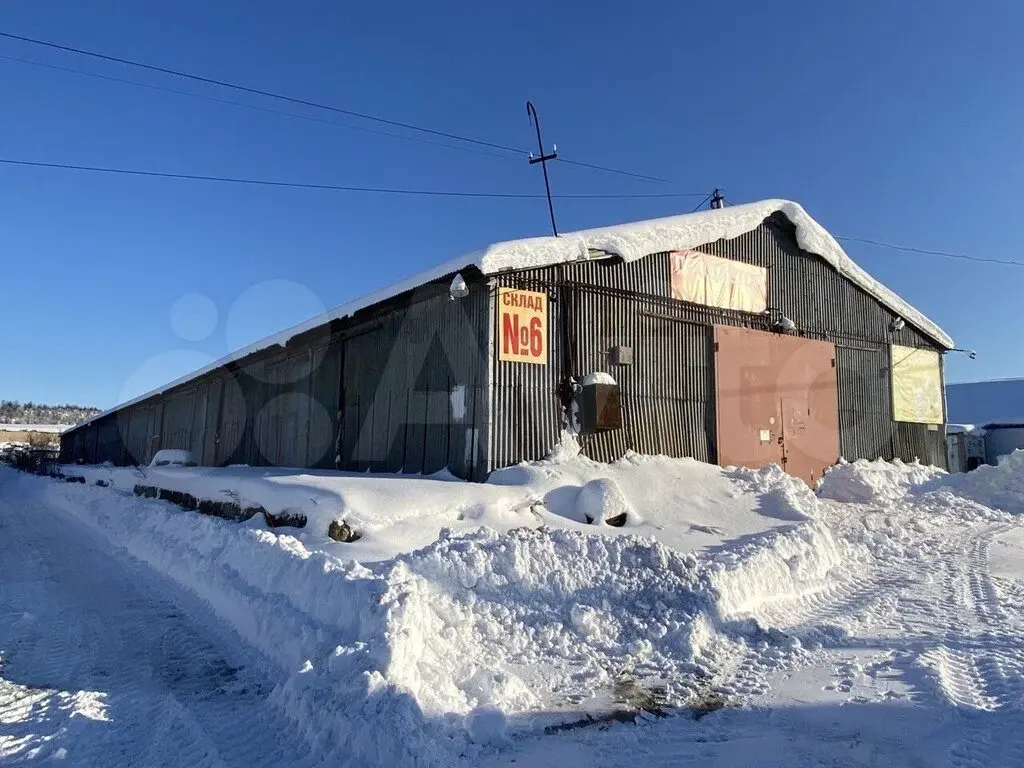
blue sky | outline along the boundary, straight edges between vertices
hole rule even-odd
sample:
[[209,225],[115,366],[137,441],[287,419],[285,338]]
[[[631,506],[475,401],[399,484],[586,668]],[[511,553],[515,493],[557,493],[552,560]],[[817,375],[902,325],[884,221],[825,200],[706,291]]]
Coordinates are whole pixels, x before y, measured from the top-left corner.
[[[144,61],[527,149],[535,142],[523,104],[530,97],[540,110],[545,136],[563,156],[680,180],[677,188],[556,164],[551,183],[561,193],[643,193],[723,189],[732,201],[782,197],[798,200],[832,233],[1023,262],[1019,231],[1024,194],[1024,4],[1011,2],[705,3],[656,2],[376,3],[296,2],[69,2],[0,3],[0,30]],[[544,201],[424,198],[249,187],[0,166],[1,397],[109,405],[289,324],[492,240],[548,233]],[[539,171],[524,162],[353,130],[380,126],[0,39],[0,54],[315,116],[344,125],[310,121],[0,59],[0,158],[339,184],[534,193],[542,190]],[[949,381],[1024,375],[1024,341],[1018,330],[1023,270],[849,244],[850,255],[979,355],[947,357]],[[557,200],[559,227],[565,230],[688,211],[697,200]]]

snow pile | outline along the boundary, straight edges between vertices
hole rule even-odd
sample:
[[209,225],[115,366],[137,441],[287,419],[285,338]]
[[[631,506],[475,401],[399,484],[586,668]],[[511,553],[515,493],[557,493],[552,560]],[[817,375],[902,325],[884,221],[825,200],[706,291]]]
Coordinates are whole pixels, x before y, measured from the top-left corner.
[[695,558],[673,551],[653,541],[631,537],[594,537],[573,532],[520,529],[501,534],[483,529],[476,534],[442,541],[390,564],[380,574],[393,588],[390,616],[393,647],[386,677],[412,695],[427,715],[466,714],[481,707],[496,707],[506,712],[548,710],[610,691],[618,673],[626,668],[639,677],[666,679],[671,699],[681,701],[690,687],[685,672],[694,657],[694,617],[708,613],[708,604],[697,590],[702,578]]
[[642,521],[618,484],[610,478],[597,478],[586,483],[580,490],[575,503],[576,519],[588,523],[605,523],[619,527],[629,524],[636,525]]
[[911,488],[920,486],[946,475],[945,471],[932,466],[923,465],[918,462],[906,463],[898,460],[891,462],[861,459],[851,463],[843,462],[828,469],[818,486],[818,493],[820,497],[842,502],[850,502],[866,504],[880,504],[904,497]]
[[756,471],[742,467],[729,469],[730,476],[737,481],[746,492],[758,499],[758,512],[767,517],[788,521],[802,521],[813,515],[817,507],[817,499],[804,482],[785,473],[778,465],[773,464]]
[[[287,531],[312,549],[325,549],[339,557],[365,562],[383,560],[430,545],[446,528],[456,533],[472,533],[482,525],[498,531],[540,526],[613,536],[627,534],[654,536],[667,545],[687,552],[717,545],[730,538],[757,533],[794,521],[794,513],[762,497],[760,487],[747,481],[748,469],[735,472],[692,460],[631,454],[609,466],[574,454],[569,440],[563,453],[546,461],[523,464],[493,473],[489,484],[468,484],[443,473],[432,477],[375,475],[278,468],[231,467],[225,468],[192,467],[124,468],[93,466],[65,466],[64,472],[130,494],[137,483],[189,494],[199,499],[237,503],[243,507],[260,506],[273,515],[300,513],[308,519],[306,528]],[[335,543],[326,536],[331,522],[344,522],[361,537],[353,543]],[[607,519],[614,519],[626,512],[624,528],[600,523]]]
[[398,766],[446,764],[451,755],[503,741],[505,728],[494,712],[549,711],[595,698],[608,701],[615,678],[625,670],[636,677],[666,679],[669,701],[682,701],[693,692],[693,659],[710,640],[705,621],[710,612],[696,560],[646,538],[589,536],[571,531],[517,529],[502,534],[486,529],[459,538],[446,535],[426,549],[368,566],[307,549],[295,538],[199,516],[160,502],[112,495],[107,490],[86,485],[50,484],[46,491],[51,502],[100,530],[113,543],[197,593],[274,669],[278,681],[271,697],[308,742],[325,748],[343,744],[348,758]]
[[[117,481],[113,488],[61,483],[46,486],[50,501],[96,527],[116,545],[195,592],[261,656],[275,687],[270,697],[308,743],[345,746],[345,755],[380,765],[439,765],[504,743],[532,712],[556,723],[615,708],[622,679],[658,690],[664,705],[686,705],[714,682],[721,660],[737,656],[758,631],[756,625],[721,625],[752,600],[772,600],[774,589],[793,591],[826,567],[810,554],[821,533],[792,522],[812,514],[815,499],[800,482],[772,469],[729,471],[687,460],[631,456],[611,467],[583,460],[522,466],[503,475],[508,484],[484,486],[429,479],[375,478],[383,486],[365,486],[350,475],[316,479],[350,501],[370,490],[363,502],[381,502],[386,487],[392,503],[375,511],[393,517],[388,532],[416,523],[421,503],[430,509],[428,531],[438,524],[438,497],[450,497],[442,515],[463,530],[443,529],[425,547],[388,556],[377,543],[364,561],[348,558],[361,544],[324,544],[322,536],[304,538],[265,530],[260,522],[236,525],[129,494],[116,468],[94,468]],[[224,473],[195,477],[196,469],[166,468],[147,475],[188,477],[223,487]],[[625,528],[574,522],[579,509],[604,521],[626,512]],[[799,645],[777,637],[780,659],[799,652]],[[746,542],[734,549],[723,545],[734,534]],[[704,548],[710,554],[705,562],[686,550]],[[258,487],[246,469],[235,474]],[[458,521],[452,507],[473,520]]]
[[987,507],[1017,514],[1024,514],[1024,450],[1017,450],[1000,460],[997,466],[983,465],[968,473],[952,474],[942,479],[940,487],[945,487],[959,495],[973,500]]
[[[946,607],[928,599],[942,589],[963,601],[997,593],[976,575],[986,546],[1019,547],[1014,517],[983,505],[1024,498],[1024,452],[996,467],[955,477],[919,464],[856,461],[829,470],[816,493],[775,466],[757,470],[713,467],[691,460],[631,455],[609,466],[578,457],[525,464],[495,474],[494,483],[477,485],[436,478],[373,477],[285,470],[170,468],[145,471],[151,481],[177,481],[183,490],[220,489],[300,508],[319,523],[344,515],[367,533],[353,545],[330,542],[319,531],[267,531],[259,520],[238,525],[130,495],[131,470],[74,468],[116,481],[106,488],[25,478],[43,488],[51,502],[86,521],[119,547],[198,594],[259,655],[253,666],[266,670],[270,700],[305,741],[348,762],[402,766],[479,765],[545,724],[568,723],[627,707],[687,706],[719,696],[739,704],[796,670],[854,651],[846,636],[861,632],[867,654],[891,617],[928,608],[909,625],[896,623],[898,663],[933,676],[944,701],[960,696],[955,625],[939,627],[947,647],[915,651],[929,616]],[[871,664],[844,658],[836,685],[848,689],[874,670]],[[623,528],[604,524],[625,512]],[[630,699],[623,690],[648,692]]]
[[154,467],[174,466],[191,467],[196,466],[197,463],[191,451],[180,449],[161,449],[156,452],[149,466]]
[[1003,459],[997,466],[983,465],[969,473],[947,473],[939,468],[913,463],[858,460],[852,463],[842,463],[828,470],[817,488],[819,497],[836,501],[875,505],[882,507],[899,502],[915,503],[915,499],[928,506],[930,513],[949,508],[974,518],[987,514],[986,510],[999,510],[1024,515],[1024,450],[1018,450]]

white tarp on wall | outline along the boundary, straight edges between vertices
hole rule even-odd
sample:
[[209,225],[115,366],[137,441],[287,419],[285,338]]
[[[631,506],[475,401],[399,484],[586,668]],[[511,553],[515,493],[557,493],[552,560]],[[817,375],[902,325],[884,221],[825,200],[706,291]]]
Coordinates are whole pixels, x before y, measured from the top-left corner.
[[764,312],[767,307],[767,270],[762,267],[719,257],[693,250],[681,250],[670,253],[671,290],[673,298],[720,308],[731,309],[754,313]]

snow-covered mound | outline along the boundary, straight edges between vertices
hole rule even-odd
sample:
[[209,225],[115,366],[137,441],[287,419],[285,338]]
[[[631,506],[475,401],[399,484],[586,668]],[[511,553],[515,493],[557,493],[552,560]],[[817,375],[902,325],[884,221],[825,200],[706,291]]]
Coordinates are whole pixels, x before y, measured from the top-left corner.
[[869,503],[879,503],[904,497],[908,490],[945,476],[945,471],[932,466],[923,465],[917,462],[907,463],[898,460],[891,462],[879,460],[870,461],[861,459],[851,463],[843,462],[830,468],[819,483],[818,496],[842,502]]
[[[724,469],[687,460],[632,455],[611,466],[578,459],[535,463],[496,473],[495,482],[482,486],[438,478],[375,477],[247,469],[160,468],[144,470],[145,482],[169,484],[198,495],[225,491],[275,508],[286,505],[310,514],[310,530],[266,530],[258,517],[242,526],[130,494],[140,470],[69,467],[109,486],[50,484],[50,501],[101,530],[111,541],[197,593],[278,672],[274,699],[305,737],[317,743],[344,743],[353,755],[394,765],[445,764],[442,755],[494,748],[535,720],[557,723],[629,705],[623,689],[651,691],[657,706],[683,706],[713,689],[732,690],[719,676],[721,665],[741,654],[752,634],[779,644],[776,665],[802,652],[797,642],[759,635],[757,625],[725,624],[748,604],[771,598],[775,591],[811,590],[836,557],[833,546],[813,544],[825,531],[798,525],[815,514],[817,499],[802,483],[777,470]],[[353,545],[332,542],[314,528],[340,514],[367,534]],[[708,551],[704,562],[692,553]]]
[[[325,548],[342,558],[367,562],[391,558],[437,542],[442,530],[468,534],[483,526],[499,531],[540,526],[611,536],[624,535],[654,536],[667,545],[683,551],[700,550],[736,537],[760,532],[805,518],[815,501],[804,485],[770,467],[757,474],[748,470],[728,470],[691,460],[630,454],[612,465],[590,461],[569,447],[556,459],[516,466],[493,473],[489,484],[465,483],[445,474],[430,477],[377,475],[252,467],[155,467],[151,468],[67,467],[65,472],[130,493],[137,483],[187,493],[197,498],[263,507],[274,515],[301,514],[309,520],[304,529],[290,532],[311,549]],[[343,544],[330,541],[327,534],[331,522],[345,522],[361,536],[358,541]],[[623,527],[605,523],[624,514]],[[769,486],[781,488],[778,498],[769,496]],[[787,500],[787,493],[803,494]]]
[[1005,457],[995,466],[983,465],[968,473],[952,474],[945,478],[941,485],[952,490],[959,495],[973,500],[988,507],[1018,514],[1024,514],[1024,450],[1017,450]]
[[[857,697],[879,693],[864,681],[900,670],[909,682],[884,690],[876,703],[912,695],[977,709],[1019,708],[1024,700],[1024,642],[1024,611],[1012,608],[1024,589],[983,575],[988,548],[1018,552],[1024,520],[991,507],[1023,498],[1024,452],[995,468],[958,477],[917,464],[860,461],[830,469],[816,493],[778,469],[717,468],[690,460],[631,455],[611,466],[567,457],[513,467],[478,485],[437,478],[389,477],[252,468],[143,470],[147,481],[197,494],[226,493],[271,509],[297,508],[311,519],[306,530],[267,530],[259,517],[240,525],[131,495],[139,471],[71,467],[108,488],[33,479],[52,504],[85,521],[117,546],[195,592],[253,649],[270,682],[269,698],[306,742],[354,763],[404,766],[481,765],[549,725],[561,727],[618,710],[739,707],[778,686],[800,704],[858,689]],[[321,529],[341,518],[365,534],[357,543],[335,543]],[[832,688],[805,676],[823,667]],[[1003,562],[1001,573],[1017,574],[1013,562]],[[984,664],[972,668],[971,654],[984,656]]]

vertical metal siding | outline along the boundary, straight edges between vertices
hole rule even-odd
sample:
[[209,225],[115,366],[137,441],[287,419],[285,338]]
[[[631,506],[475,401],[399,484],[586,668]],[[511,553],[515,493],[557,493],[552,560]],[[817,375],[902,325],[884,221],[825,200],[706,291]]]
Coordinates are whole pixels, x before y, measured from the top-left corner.
[[[624,418],[623,429],[586,438],[583,452],[599,460],[613,460],[628,450],[691,456],[708,461],[716,461],[712,323],[768,329],[764,316],[722,311],[671,300],[668,254],[655,254],[627,264],[615,258],[574,263],[560,268],[542,268],[499,276],[498,284],[546,290],[567,298],[551,303],[550,334],[551,361],[544,367],[494,361],[494,396],[491,466],[495,468],[546,455],[556,441],[562,417],[555,394],[560,374],[557,353],[559,312],[568,308],[572,352],[569,372],[576,378],[594,371],[607,371],[621,384]],[[888,367],[889,343],[938,349],[935,343],[908,323],[900,332],[891,332],[892,313],[818,257],[800,250],[793,225],[779,213],[754,230],[734,239],[717,241],[698,248],[705,252],[767,268],[770,304],[794,320],[801,334],[833,341],[837,346],[841,451],[848,458],[916,458],[944,465],[941,437],[925,425],[893,423]],[[610,366],[608,352],[615,345],[632,346],[635,360],[633,366]]]
[[433,473],[445,468],[462,477],[480,476],[485,470],[485,452],[480,437],[485,431],[487,411],[477,405],[486,398],[482,374],[487,352],[485,319],[489,305],[486,291],[478,284],[467,297],[452,302],[444,285],[433,285],[418,291],[411,303],[346,330],[343,347],[339,465],[344,469],[416,473]]
[[[562,426],[561,411],[557,394],[559,360],[562,350],[557,330],[563,302],[569,299],[555,295],[548,304],[548,363],[544,365],[504,362],[499,360],[496,354],[491,357],[492,404],[489,463],[491,469],[507,466],[524,459],[545,457],[556,446]],[[495,279],[486,323],[496,324],[497,287],[521,287],[536,290],[556,282],[556,268],[530,271],[527,283],[516,275],[503,275]],[[494,343],[499,343],[497,334]]]
[[[488,292],[477,282],[468,298],[452,302],[441,282],[368,310],[317,338],[271,354],[258,353],[169,393],[154,396],[117,415],[118,441],[100,421],[76,429],[66,438],[66,452],[76,460],[148,461],[158,447],[190,447],[206,463],[287,463],[304,466],[340,466],[347,469],[430,472],[447,466],[460,476],[480,477],[491,469],[545,456],[555,445],[564,422],[557,393],[560,375],[608,371],[623,387],[624,429],[588,438],[583,450],[596,459],[611,460],[629,450],[717,460],[712,324],[766,328],[765,318],[692,305],[670,299],[668,254],[654,254],[629,264],[610,258],[498,275]],[[900,457],[944,464],[943,434],[924,425],[893,423],[888,369],[889,343],[938,349],[932,341],[910,325],[891,333],[892,313],[816,256],[799,250],[792,224],[778,213],[751,233],[701,246],[704,252],[766,267],[769,275],[769,303],[795,320],[800,333],[836,343],[842,453],[848,458]],[[549,291],[548,366],[502,362],[493,354],[494,288],[503,285]],[[607,353],[617,344],[633,347],[633,366],[612,366]],[[563,346],[560,323],[567,322],[569,343]]]

